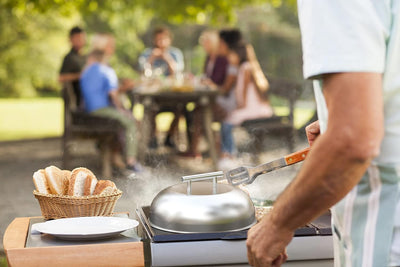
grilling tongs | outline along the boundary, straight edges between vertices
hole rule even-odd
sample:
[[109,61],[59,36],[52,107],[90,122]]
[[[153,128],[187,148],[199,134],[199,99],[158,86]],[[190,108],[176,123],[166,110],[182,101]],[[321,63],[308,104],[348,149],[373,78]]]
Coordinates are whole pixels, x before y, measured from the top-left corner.
[[304,160],[310,149],[310,147],[301,150],[293,153],[283,157],[270,162],[259,165],[255,167],[247,167],[243,166],[230,170],[225,173],[225,178],[234,186],[241,184],[251,184],[259,175],[267,173],[277,169],[291,165]]

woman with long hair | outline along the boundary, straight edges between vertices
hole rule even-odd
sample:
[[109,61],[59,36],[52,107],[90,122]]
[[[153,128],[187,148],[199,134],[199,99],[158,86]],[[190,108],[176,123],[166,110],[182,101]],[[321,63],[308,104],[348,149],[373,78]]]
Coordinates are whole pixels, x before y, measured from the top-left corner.
[[239,66],[235,89],[234,91],[236,103],[236,108],[228,113],[227,117],[225,117],[221,125],[222,140],[222,158],[219,165],[220,169],[230,168],[231,162],[230,162],[236,150],[233,135],[232,133],[233,127],[239,125],[246,120],[271,117],[273,112],[266,95],[269,85],[268,81],[262,71],[252,46],[243,42],[240,42],[233,50],[239,61]]
[[272,116],[273,112],[268,100],[266,93],[269,87],[269,83],[261,69],[253,48],[251,44],[242,44],[236,50],[240,60],[240,64],[235,92],[237,108],[226,117],[225,122],[235,125],[239,125],[246,120],[268,117]]
[[[229,113],[236,109],[235,89],[235,85],[238,73],[239,65],[239,59],[234,50],[234,49],[242,39],[242,36],[240,31],[236,29],[225,29],[227,30],[222,30],[217,34],[209,31],[202,34],[200,40],[208,55],[205,66],[205,72],[208,79],[204,82],[209,86],[219,91],[214,107],[213,114],[216,121],[222,122]],[[191,138],[188,151],[183,155],[196,157],[199,155],[197,148],[201,131],[201,119],[199,107],[193,119],[193,128],[196,128],[191,136]],[[224,144],[222,144],[222,155],[224,155]]]

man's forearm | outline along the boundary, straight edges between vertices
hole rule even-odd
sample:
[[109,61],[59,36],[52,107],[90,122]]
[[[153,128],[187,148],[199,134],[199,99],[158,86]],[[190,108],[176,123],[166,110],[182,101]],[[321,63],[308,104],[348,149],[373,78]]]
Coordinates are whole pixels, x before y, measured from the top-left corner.
[[325,134],[318,139],[313,146],[304,163],[301,170],[295,179],[278,199],[274,207],[274,211],[271,216],[275,223],[293,231],[297,228],[308,223],[314,218],[323,213],[347,194],[359,181],[370,163],[370,159],[359,159],[346,154],[346,148],[332,140],[329,135]]
[[224,94],[228,94],[232,88],[236,81],[236,79],[237,77],[233,75],[228,75],[224,83],[220,88],[220,91]]
[[277,200],[274,210],[271,216],[276,223],[283,225],[289,229],[294,230],[298,227],[303,225],[329,208],[345,196],[359,181],[373,158],[378,155],[380,143],[383,137],[383,119],[382,78],[379,73],[339,73],[329,75],[324,78],[324,93],[329,113],[328,126],[326,132],[316,139],[297,177]]
[[119,89],[116,89],[112,91],[111,90],[110,95],[109,93],[112,102],[115,107],[115,108],[119,109],[123,109],[123,106],[120,100],[119,95]]
[[65,74],[60,74],[59,77],[59,82],[66,82],[79,80],[81,73],[63,73]]
[[174,59],[168,54],[164,56],[164,58],[167,64],[170,75],[176,74],[175,73],[177,68],[176,65],[177,65]]

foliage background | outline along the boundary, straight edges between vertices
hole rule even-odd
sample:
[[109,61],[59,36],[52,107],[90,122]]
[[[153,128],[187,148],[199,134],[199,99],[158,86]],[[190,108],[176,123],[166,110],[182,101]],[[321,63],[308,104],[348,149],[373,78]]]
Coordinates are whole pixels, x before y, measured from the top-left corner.
[[87,30],[89,43],[92,35],[96,32],[111,32],[116,36],[117,42],[116,54],[111,63],[121,77],[139,77],[136,67],[138,54],[147,46],[151,45],[151,32],[154,26],[162,24],[168,25],[174,34],[174,46],[181,48],[184,53],[186,62],[186,70],[197,74],[201,72],[204,58],[204,53],[198,45],[198,37],[203,30],[209,28],[219,29],[236,26],[242,30],[247,40],[253,44],[263,69],[268,77],[277,77],[301,82],[301,53],[300,38],[296,13],[295,0],[286,1],[272,0],[267,1],[253,0],[248,1],[232,0],[158,0],[138,0],[134,1],[114,0],[27,0],[0,0],[0,97],[20,97],[55,96],[59,95],[60,86],[57,82],[58,73],[63,56],[69,51],[68,30],[78,24]]

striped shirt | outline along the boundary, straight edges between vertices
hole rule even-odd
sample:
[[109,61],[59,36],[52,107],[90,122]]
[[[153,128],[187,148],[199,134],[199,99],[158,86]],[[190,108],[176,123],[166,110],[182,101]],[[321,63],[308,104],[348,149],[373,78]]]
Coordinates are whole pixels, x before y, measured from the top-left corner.
[[383,73],[383,84],[385,135],[381,145],[380,155],[373,162],[357,186],[342,200],[332,208],[332,223],[334,239],[335,266],[357,266],[369,267],[400,266],[400,212],[399,198],[400,194],[400,178],[399,174],[400,158],[400,0],[344,0],[326,1],[298,0],[298,6],[302,40],[304,65],[303,69],[305,78],[315,79],[314,88],[320,124],[322,132],[326,129],[328,113],[319,78],[321,74],[343,72],[368,72]]

